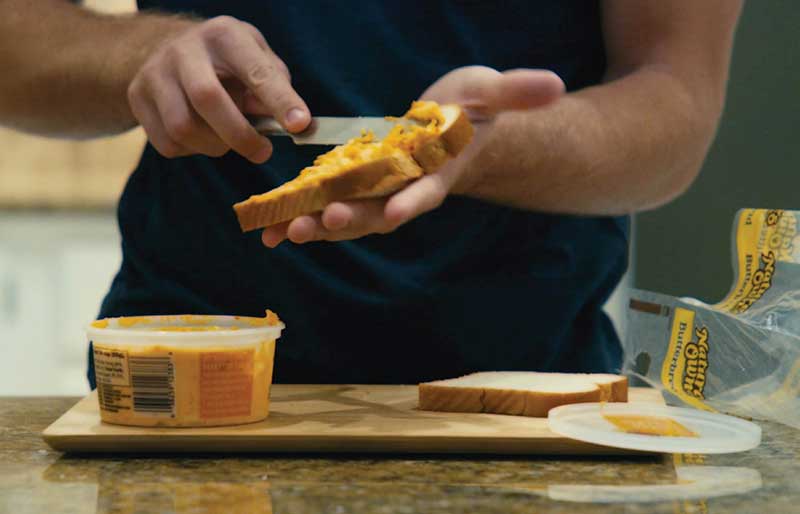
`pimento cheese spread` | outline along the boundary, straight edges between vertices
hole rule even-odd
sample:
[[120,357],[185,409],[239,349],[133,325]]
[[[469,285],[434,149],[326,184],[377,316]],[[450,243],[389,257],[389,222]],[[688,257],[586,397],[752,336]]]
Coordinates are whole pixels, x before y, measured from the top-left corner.
[[124,425],[178,427],[234,425],[259,421],[268,416],[275,346],[284,324],[269,310],[265,318],[225,316],[148,316],[104,319],[92,323],[86,332],[92,342],[101,419],[105,422]]

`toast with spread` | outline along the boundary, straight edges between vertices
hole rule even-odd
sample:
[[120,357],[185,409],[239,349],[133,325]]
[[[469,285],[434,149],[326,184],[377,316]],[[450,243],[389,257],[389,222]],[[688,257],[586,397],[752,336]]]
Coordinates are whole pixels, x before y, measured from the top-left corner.
[[385,138],[377,141],[371,133],[366,133],[317,157],[312,166],[303,169],[295,179],[265,193],[256,195],[233,206],[242,231],[248,231],[269,226],[319,211],[332,202],[386,196],[399,190],[425,174],[434,172],[449,159],[459,154],[472,138],[473,127],[461,106],[449,104],[441,105],[428,101],[416,101]]

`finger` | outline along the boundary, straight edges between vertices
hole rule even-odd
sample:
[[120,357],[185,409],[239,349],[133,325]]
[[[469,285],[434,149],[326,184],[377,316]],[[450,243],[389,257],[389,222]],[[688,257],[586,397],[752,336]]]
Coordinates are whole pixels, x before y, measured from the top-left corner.
[[[244,25],[245,29],[249,32],[260,48],[265,49],[265,50],[270,48],[263,35],[255,26],[249,23],[245,22],[240,22]],[[288,75],[288,68],[287,70],[286,70]]]
[[269,48],[263,38],[259,40],[241,32],[232,32],[229,37],[220,40],[218,51],[225,65],[229,67],[232,74],[242,81],[264,107],[275,118],[289,131],[298,132],[306,128],[311,119],[310,110],[291,85],[288,69],[283,62]]
[[287,238],[287,229],[289,225],[289,222],[284,222],[265,228],[262,232],[262,243],[269,248],[274,248],[276,247]]
[[348,227],[351,223],[355,215],[353,206],[342,202],[334,202],[325,208],[322,215],[322,222],[325,229],[333,231],[342,230]]
[[163,156],[169,158],[173,158],[181,156],[190,155],[192,152],[175,141],[169,136],[161,121],[159,114],[153,102],[144,98],[136,85],[132,85],[128,94],[130,107],[135,118],[137,119],[147,135],[148,139],[154,148]]
[[298,217],[291,221],[288,226],[286,232],[286,238],[295,243],[300,244],[315,240],[322,239],[322,224],[318,213],[313,215],[307,215]]
[[487,103],[497,111],[508,110],[522,110],[535,108],[549,104],[562,96],[565,90],[565,85],[558,75],[548,70],[519,69],[504,72],[499,78],[495,89],[488,92],[489,99]]
[[323,212],[321,219],[323,228],[332,233],[337,233],[344,238],[372,233],[385,233],[397,228],[388,224],[384,218],[384,208],[386,204],[386,199],[370,199],[345,202],[335,202],[327,206]]
[[361,200],[349,202],[336,202],[327,206],[323,212],[314,215],[298,217],[290,223],[287,232],[288,239],[296,243],[303,243],[322,240],[329,241],[338,241],[355,239],[374,233],[387,233],[396,229],[398,225],[388,222],[384,217],[385,199],[376,199],[374,200]]
[[391,197],[386,204],[384,216],[388,224],[400,225],[426,212],[433,210],[442,204],[451,188],[454,180],[448,173],[438,172],[422,177]]
[[269,107],[264,105],[250,90],[246,90],[244,94],[243,93],[241,108],[242,112],[249,114],[271,116],[271,113]]
[[229,148],[208,125],[205,121],[196,114],[190,106],[188,100],[176,82],[172,80],[155,79],[149,83],[150,94],[153,98],[163,125],[170,138],[184,147],[201,154],[217,157],[225,154]]
[[193,108],[208,124],[225,144],[241,155],[255,163],[262,163],[268,159],[272,151],[272,146],[268,139],[258,134],[249,123],[220,82],[206,54],[198,48],[191,48],[183,52],[177,63],[180,82]]

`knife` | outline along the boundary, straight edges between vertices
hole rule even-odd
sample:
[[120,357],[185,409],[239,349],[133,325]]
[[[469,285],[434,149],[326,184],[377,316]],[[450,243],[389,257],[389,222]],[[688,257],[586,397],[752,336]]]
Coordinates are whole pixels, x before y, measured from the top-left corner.
[[287,132],[273,117],[253,117],[249,120],[258,132],[267,136],[288,136],[298,145],[334,145],[343,144],[353,138],[361,136],[364,131],[372,132],[378,140],[384,138],[397,123],[416,124],[413,120],[401,119],[387,119],[383,117],[331,117],[321,116],[313,118],[308,128],[302,132],[296,134]]

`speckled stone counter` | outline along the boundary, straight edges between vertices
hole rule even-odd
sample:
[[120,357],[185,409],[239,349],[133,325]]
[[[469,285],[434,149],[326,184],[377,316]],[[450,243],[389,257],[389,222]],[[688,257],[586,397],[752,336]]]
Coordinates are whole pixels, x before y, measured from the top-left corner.
[[230,456],[100,455],[84,456],[64,455],[49,449],[40,438],[40,432],[75,402],[75,398],[0,398],[0,513],[102,514],[236,512],[260,514],[347,513],[597,513],[800,513],[800,431],[763,422],[764,440],[760,447],[747,453],[719,456],[680,455],[664,457],[608,458],[521,458],[451,457],[297,456]]

